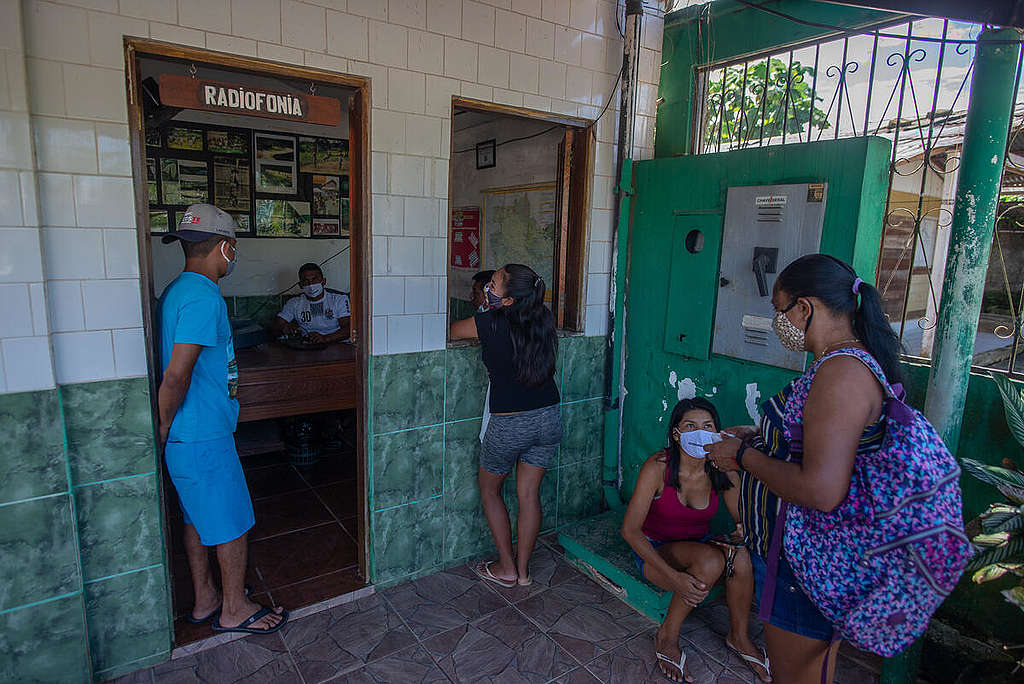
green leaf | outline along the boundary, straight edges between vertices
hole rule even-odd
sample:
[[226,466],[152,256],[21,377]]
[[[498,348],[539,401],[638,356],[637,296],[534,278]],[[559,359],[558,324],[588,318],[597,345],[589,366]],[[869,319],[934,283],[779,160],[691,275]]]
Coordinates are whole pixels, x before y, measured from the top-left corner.
[[979,584],[1001,578],[1009,573],[1020,575],[1024,574],[1024,563],[996,563],[984,567],[977,571],[972,577],[972,581]]
[[1010,589],[1001,591],[1001,593],[1008,602],[1020,608],[1024,612],[1024,586],[1017,586]]
[[973,558],[967,566],[967,571],[974,571],[991,564],[1024,561],[1024,537],[1016,536],[1011,538],[1005,543],[993,548],[989,548]]
[[1016,500],[1024,499],[1024,474],[998,466],[988,465],[972,459],[965,458],[960,461],[964,469],[973,476],[982,481],[997,487],[1005,495]]
[[1008,532],[1024,530],[1024,515],[1018,514],[1017,516],[1005,521],[996,531],[1001,532]]
[[1024,446],[1024,392],[1018,384],[1014,383],[1006,376],[1002,374],[991,374],[1002,396],[1004,411],[1007,424],[1018,443]]
[[[991,504],[987,511],[980,516],[983,531],[987,533],[997,532],[1003,530],[1003,526],[1016,520],[1020,521],[1024,525],[1024,511],[1015,506],[1004,503]],[[1014,526],[1007,529],[1016,529]]]
[[1001,546],[1007,542],[1011,536],[1009,532],[999,532],[990,534],[980,534],[974,537],[971,541],[976,545],[985,548],[989,548]]

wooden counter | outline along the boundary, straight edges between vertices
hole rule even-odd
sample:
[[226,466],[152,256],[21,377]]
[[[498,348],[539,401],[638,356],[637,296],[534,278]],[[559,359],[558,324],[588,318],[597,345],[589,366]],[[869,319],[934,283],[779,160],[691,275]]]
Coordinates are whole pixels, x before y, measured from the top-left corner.
[[355,347],[345,343],[333,344],[322,350],[296,350],[276,342],[270,342],[255,348],[236,351],[239,374],[238,399],[240,403],[239,422],[352,408],[356,407],[356,368]]

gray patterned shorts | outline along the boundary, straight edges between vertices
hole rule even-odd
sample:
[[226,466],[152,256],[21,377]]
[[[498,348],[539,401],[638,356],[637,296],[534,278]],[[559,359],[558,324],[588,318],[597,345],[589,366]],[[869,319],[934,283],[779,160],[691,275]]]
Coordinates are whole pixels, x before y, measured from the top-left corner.
[[539,468],[548,469],[561,441],[562,429],[560,407],[558,404],[511,415],[491,415],[483,440],[480,465],[485,470],[496,475],[508,475],[518,460]]

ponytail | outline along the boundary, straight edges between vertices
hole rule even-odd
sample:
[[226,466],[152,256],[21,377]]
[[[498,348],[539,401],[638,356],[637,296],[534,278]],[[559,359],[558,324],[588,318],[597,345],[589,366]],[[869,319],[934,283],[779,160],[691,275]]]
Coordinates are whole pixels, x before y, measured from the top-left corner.
[[890,384],[903,383],[903,371],[900,362],[900,346],[898,337],[891,327],[883,309],[881,297],[876,288],[858,278],[853,268],[837,258],[823,254],[811,254],[799,258],[787,266],[778,276],[775,286],[793,297],[814,297],[820,300],[832,311],[849,316],[855,333],[862,344],[880,365]]
[[508,276],[506,296],[513,298],[514,302],[509,306],[500,308],[508,323],[513,345],[513,363],[517,381],[528,386],[539,386],[554,376],[557,351],[557,337],[553,313],[544,304],[546,289],[544,281],[529,267],[519,264],[508,264],[504,268]]

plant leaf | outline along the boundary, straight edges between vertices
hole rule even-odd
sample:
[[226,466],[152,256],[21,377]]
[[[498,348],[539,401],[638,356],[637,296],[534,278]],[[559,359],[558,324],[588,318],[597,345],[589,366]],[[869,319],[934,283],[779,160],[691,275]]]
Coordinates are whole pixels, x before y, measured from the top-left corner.
[[984,567],[977,571],[972,577],[972,581],[979,584],[1001,578],[1007,574],[1012,573],[1018,575],[1024,573],[1024,563],[996,563]]
[[975,571],[992,564],[1007,562],[1019,562],[1024,561],[1024,537],[1016,536],[1010,538],[1006,543],[985,550],[970,561],[966,569],[968,571]]
[[1019,504],[1024,504],[1024,487],[1019,487],[1004,484],[995,486],[1005,496],[1012,501]]
[[1018,515],[1002,523],[996,531],[1001,532],[1007,532],[1016,531],[1024,529],[1024,514],[1018,514]]
[[1019,495],[1024,496],[1024,474],[997,466],[985,464],[965,457],[962,461],[963,468],[978,479],[999,488],[1006,486],[1010,487],[1012,491],[1020,489]]
[[971,541],[978,546],[985,548],[990,548],[997,547],[1006,543],[1010,538],[1010,532],[998,532],[990,534],[980,534],[974,537]]
[[1001,592],[1006,601],[1020,608],[1024,612],[1024,586],[1017,586]]
[[1005,418],[1010,431],[1021,446],[1024,446],[1024,395],[1020,386],[1012,382],[1005,374],[991,374],[1002,396]]
[[983,531],[987,533],[1000,531],[1003,524],[1019,516],[1023,518],[1022,512],[1018,507],[1003,503],[997,503],[989,506],[988,510],[980,516],[981,523]]

